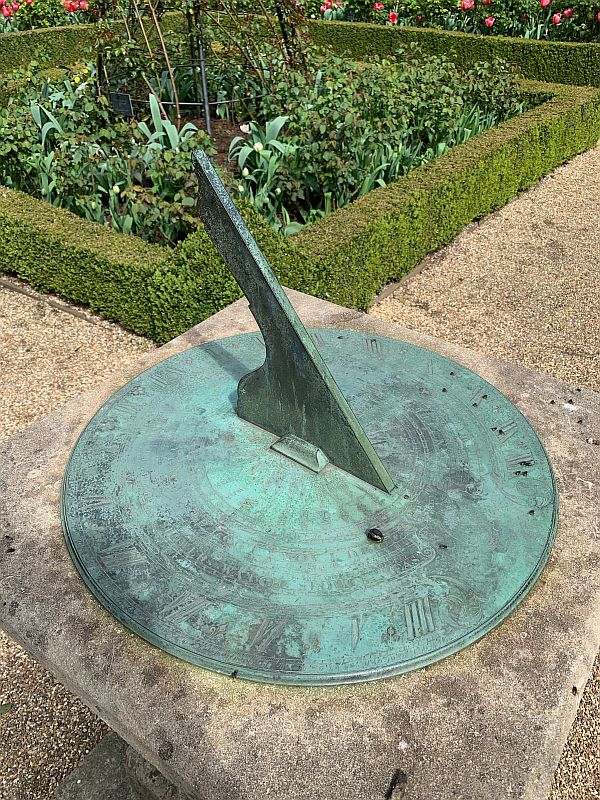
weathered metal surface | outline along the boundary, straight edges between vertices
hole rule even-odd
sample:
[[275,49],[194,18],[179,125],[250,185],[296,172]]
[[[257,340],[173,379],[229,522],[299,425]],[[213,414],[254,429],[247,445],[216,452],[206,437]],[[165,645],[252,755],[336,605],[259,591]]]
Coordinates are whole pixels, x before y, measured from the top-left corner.
[[291,434],[321,449],[330,460],[339,467],[387,492],[393,489],[393,481],[345,398],[333,379],[327,365],[312,341],[257,244],[243,221],[209,160],[200,149],[192,156],[199,183],[199,212],[209,235],[248,299],[251,311],[262,332],[266,347],[265,362],[248,375],[242,376],[238,389],[237,413],[241,417],[281,437]]
[[150,642],[188,661],[223,673],[274,683],[321,684],[371,680],[429,664],[475,641],[506,617],[532,587],[550,552],[557,519],[556,487],[544,449],[529,424],[507,398],[470,371],[432,352],[391,339],[346,330],[312,331],[336,380],[398,487],[387,494],[329,463],[318,474],[270,448],[276,437],[240,419],[234,409],[239,378],[262,365],[266,352],[259,334],[237,336],[188,350],[144,372],[116,393],[91,421],[75,447],[65,475],[62,503],[63,523],[70,552],[92,592],[122,622]]

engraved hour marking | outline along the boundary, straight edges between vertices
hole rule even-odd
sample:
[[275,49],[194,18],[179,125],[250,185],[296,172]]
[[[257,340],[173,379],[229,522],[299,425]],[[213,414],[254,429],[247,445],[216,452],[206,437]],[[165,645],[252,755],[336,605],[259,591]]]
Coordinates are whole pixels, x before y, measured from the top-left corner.
[[512,419],[504,424],[499,425],[496,429],[495,432],[500,440],[502,446],[508,441],[517,433],[518,429],[517,423]]
[[432,615],[429,596],[417,598],[410,602],[405,604],[404,610],[408,633],[409,640],[422,637],[428,633],[433,632],[435,628]]
[[321,333],[317,332],[312,332],[311,334],[314,342],[321,345],[324,345],[325,343],[324,339]]
[[162,364],[149,374],[150,379],[162,387],[166,387],[179,378],[184,378],[186,374],[185,370],[175,365],[169,364]]
[[107,495],[90,495],[86,496],[82,496],[78,498],[79,501],[85,503],[88,509],[97,510],[111,506],[114,499]]
[[120,414],[134,414],[140,409],[136,402],[136,395],[125,395],[118,400],[112,408]]
[[513,457],[506,459],[506,466],[508,477],[512,479],[512,478],[520,476],[527,476],[529,468],[535,465],[535,459],[529,452],[524,452]]
[[375,338],[366,338],[364,341],[367,350],[372,353],[377,355],[381,355],[381,346],[379,340]]
[[485,387],[481,387],[471,396],[470,400],[472,407],[478,407],[482,401],[488,399],[488,392]]
[[199,598],[194,594],[190,592],[184,592],[164,607],[162,610],[164,621],[173,624],[179,624],[205,608],[207,604],[207,598]]
[[255,632],[249,636],[247,644],[249,648],[263,652],[276,640],[283,634],[288,621],[282,620],[278,622],[274,622],[266,617],[260,624]]
[[117,545],[100,552],[100,557],[104,565],[108,569],[121,569],[147,563],[146,557],[135,546]]
[[360,628],[359,619],[356,615],[352,619],[352,650],[355,651],[359,641],[360,637]]
[[155,372],[150,374],[150,379],[157,384],[162,388],[166,388],[169,384],[169,380],[167,379],[165,375]]

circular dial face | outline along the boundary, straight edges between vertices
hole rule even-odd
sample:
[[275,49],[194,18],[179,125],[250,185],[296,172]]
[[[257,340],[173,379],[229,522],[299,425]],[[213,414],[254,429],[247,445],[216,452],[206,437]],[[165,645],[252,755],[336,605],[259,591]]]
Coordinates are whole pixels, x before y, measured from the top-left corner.
[[397,486],[389,495],[330,464],[317,473],[271,448],[277,437],[237,417],[235,407],[238,379],[264,362],[265,349],[259,334],[245,334],[199,346],[163,361],[130,381],[98,411],[78,440],[65,473],[62,501],[63,526],[71,555],[92,592],[120,621],[151,643],[187,661],[226,674],[272,683],[317,684],[354,682],[394,675],[437,661],[476,640],[506,617],[533,585],[549,555],[557,520],[557,494],[546,452],[528,422],[505,396],[472,372],[435,353],[393,339],[345,330],[320,329],[310,331],[337,381]]

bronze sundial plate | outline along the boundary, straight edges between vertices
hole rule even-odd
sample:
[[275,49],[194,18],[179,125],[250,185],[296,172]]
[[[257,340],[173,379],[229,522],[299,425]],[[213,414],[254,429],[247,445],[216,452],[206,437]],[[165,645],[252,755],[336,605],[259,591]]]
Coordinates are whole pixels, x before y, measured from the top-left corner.
[[245,334],[199,346],[163,361],[130,381],[101,408],[78,439],[65,474],[62,502],[63,524],[70,552],[90,590],[122,623],[156,646],[191,663],[227,674],[269,683],[330,684],[370,680],[398,674],[434,662],[469,645],[506,618],[532,587],[549,556],[557,521],[557,493],[545,450],[528,422],[504,395],[468,369],[432,352],[389,338],[344,330],[318,329],[310,333],[396,486],[389,494],[330,464],[313,469],[271,448],[277,437],[235,415],[236,387],[241,377],[264,362],[265,352],[260,334]]

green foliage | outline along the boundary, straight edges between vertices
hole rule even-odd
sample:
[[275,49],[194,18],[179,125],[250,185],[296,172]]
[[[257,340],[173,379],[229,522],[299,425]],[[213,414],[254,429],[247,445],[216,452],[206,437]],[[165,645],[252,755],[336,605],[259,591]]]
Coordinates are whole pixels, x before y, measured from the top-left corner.
[[[241,296],[240,289],[214,248],[203,227],[177,246],[160,269],[155,272],[149,285],[149,289],[155,317],[155,340],[166,341],[223,308]],[[317,270],[310,257],[299,253],[290,241],[280,237],[248,203],[238,201],[238,208],[283,285],[308,293],[323,294],[327,281],[326,270]]]
[[397,26],[418,26],[485,35],[498,35],[558,41],[600,41],[599,7],[595,0],[575,0],[570,3],[557,4],[557,0],[550,0],[542,6],[540,0],[476,0],[463,6],[459,0],[381,0],[379,10],[363,0],[348,0],[341,9],[335,5],[325,8],[332,0],[326,0],[319,12],[325,20],[345,19],[350,21],[388,23],[390,12],[397,12]]
[[[365,309],[382,285],[403,275],[429,253],[449,242],[466,224],[504,205],[509,199],[576,154],[594,146],[600,136],[600,92],[594,89],[536,84],[530,90],[552,96],[550,100],[458,147],[406,176],[310,226],[291,239],[282,239],[243,204],[241,210],[284,285],[352,307]],[[238,296],[240,292],[201,229],[170,251],[77,218],[68,212],[0,186],[0,270],[18,275],[43,291],[51,291],[85,305],[132,330],[164,342],[221,309]]]
[[423,167],[303,230],[293,241],[297,248],[327,268],[328,300],[364,309],[371,303],[374,295],[385,283],[398,279],[429,253],[448,243],[471,221],[501,207],[521,190],[528,188],[559,164],[595,145],[600,134],[600,91],[593,89],[536,84],[530,88],[555,95],[543,104],[454,149]]
[[194,228],[195,183],[189,167],[191,150],[200,146],[211,152],[210,139],[190,123],[179,130],[167,119],[163,119],[155,97],[150,97],[150,115],[146,121],[127,121],[115,119],[106,97],[96,97],[93,66],[65,72],[61,80],[53,80],[33,69],[20,73],[21,87],[0,110],[0,182],[78,214],[91,221],[109,225],[124,233],[135,233],[150,241],[175,243]]
[[[62,0],[18,0],[17,4],[13,6],[12,0],[7,0],[6,7],[7,11],[0,18],[0,32],[24,31],[36,28],[45,28],[90,22],[94,18],[88,0],[84,0],[84,6],[82,10],[77,0],[77,8],[74,1],[70,11]],[[9,10],[12,14],[8,15]]]
[[546,82],[585,86],[600,86],[600,44],[590,43],[554,42],[498,36],[486,36],[430,29],[341,22],[326,22],[315,21],[310,24],[311,37],[316,44],[332,48],[337,54],[344,54],[357,60],[368,61],[374,56],[391,57],[399,45],[417,43],[425,53],[447,56],[463,67],[479,61],[490,61],[497,56],[517,65],[520,74],[527,78]]
[[148,285],[152,275],[164,260],[164,248],[146,244],[137,237],[123,236],[108,228],[96,225],[46,203],[19,192],[0,186],[0,272],[17,275],[41,291],[53,293],[87,306],[109,319],[116,320],[129,329],[150,337],[154,337],[154,321],[149,301]]
[[[413,47],[398,51],[398,62],[374,59],[367,65],[356,66],[347,60],[329,55],[316,61],[316,74],[309,78],[299,72],[288,72],[272,80],[259,112],[268,120],[265,129],[253,122],[247,140],[236,138],[229,155],[236,159],[240,192],[254,203],[277,228],[293,234],[300,227],[367,194],[374,186],[382,187],[411,170],[444,153],[447,149],[523,110],[524,104],[520,89],[508,66],[498,59],[462,72],[446,56],[424,56]],[[284,108],[287,116],[274,118],[280,108]]]
[[[35,58],[44,66],[52,67],[73,65],[81,61],[85,56],[87,49],[93,45],[96,35],[95,25],[78,24],[57,28],[43,28],[12,33],[0,33],[0,74],[12,72],[20,67],[25,67]],[[181,15],[168,13],[162,17],[162,26],[164,30],[178,29],[181,25]]]

